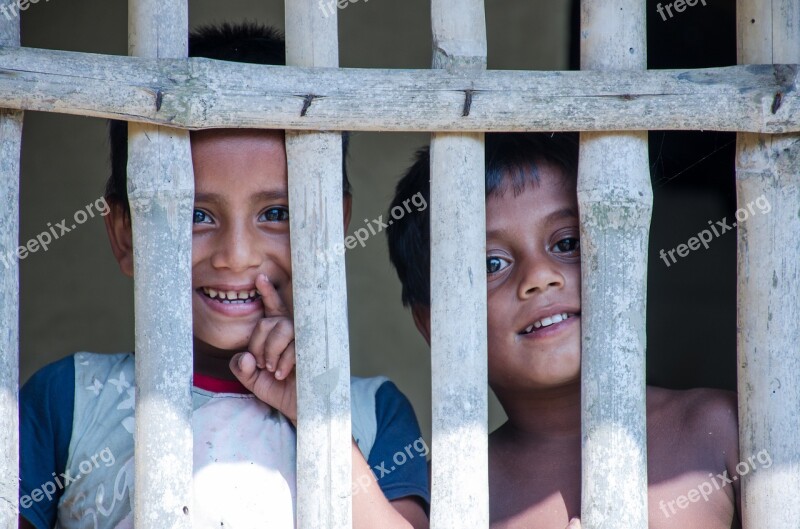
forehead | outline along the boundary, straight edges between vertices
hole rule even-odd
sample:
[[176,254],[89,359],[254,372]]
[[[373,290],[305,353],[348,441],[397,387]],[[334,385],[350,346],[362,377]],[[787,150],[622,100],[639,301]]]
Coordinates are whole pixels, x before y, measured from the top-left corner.
[[192,159],[195,177],[195,188],[200,189],[213,188],[231,193],[242,192],[259,188],[286,188],[287,180],[285,148],[283,131],[221,129],[191,132]]
[[525,175],[524,185],[517,187],[510,184],[511,175],[503,177],[507,183],[488,197],[486,203],[486,219],[487,231],[502,230],[552,222],[569,217],[578,218],[576,182],[567,176],[560,166],[550,163],[537,164],[537,178],[530,174]]

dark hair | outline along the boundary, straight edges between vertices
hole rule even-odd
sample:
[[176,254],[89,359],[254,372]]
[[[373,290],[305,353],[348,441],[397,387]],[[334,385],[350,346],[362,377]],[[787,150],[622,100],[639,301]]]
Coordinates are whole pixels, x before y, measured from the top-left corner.
[[[524,190],[525,186],[538,184],[539,178],[538,167],[544,163],[552,163],[563,169],[566,176],[574,181],[577,179],[578,143],[577,133],[486,133],[485,138],[485,174],[486,196],[501,195],[511,189],[516,197]],[[387,228],[387,235],[390,259],[402,283],[402,301],[405,306],[430,306],[430,215],[429,208],[411,211],[401,222],[395,222]],[[429,147],[417,151],[414,162],[397,184],[394,198],[390,207],[402,206],[402,200],[420,193],[430,205],[430,164]]]
[[[228,24],[202,26],[189,33],[189,57],[202,57],[219,60],[267,65],[285,65],[285,41],[280,31],[265,25],[244,22],[240,24]],[[106,185],[105,194],[106,199],[122,204],[126,215],[130,212],[127,191],[126,175],[128,152],[128,130],[127,121],[109,120],[109,130],[111,173]],[[345,162],[349,141],[349,134],[343,133],[343,189],[345,194],[350,194],[350,184],[347,176]]]

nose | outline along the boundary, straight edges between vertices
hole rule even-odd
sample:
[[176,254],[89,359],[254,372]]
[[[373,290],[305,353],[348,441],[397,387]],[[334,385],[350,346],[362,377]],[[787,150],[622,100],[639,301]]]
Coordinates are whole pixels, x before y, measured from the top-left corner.
[[535,255],[524,259],[521,264],[521,278],[518,289],[518,295],[520,299],[527,299],[536,294],[541,294],[552,288],[556,289],[564,287],[564,276],[561,272],[557,263],[550,259],[545,255]]
[[265,254],[260,246],[260,240],[254,230],[244,225],[233,225],[224,231],[218,239],[215,250],[211,258],[211,263],[214,268],[221,269],[228,269],[234,272],[239,272],[261,266]]

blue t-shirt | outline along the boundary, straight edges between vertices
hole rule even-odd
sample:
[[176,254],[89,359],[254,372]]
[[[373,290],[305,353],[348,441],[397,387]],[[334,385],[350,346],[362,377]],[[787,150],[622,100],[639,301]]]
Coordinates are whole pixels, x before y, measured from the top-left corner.
[[[32,376],[20,391],[20,513],[38,529],[52,528],[56,522],[59,501],[64,492],[62,488],[54,485],[67,467],[75,413],[75,356],[70,356],[45,367]],[[390,500],[413,496],[420,497],[426,510],[429,503],[428,480],[426,459],[428,448],[421,435],[415,415],[409,402],[393,383],[388,380],[381,382],[375,394],[375,437],[367,462],[372,469],[385,496]]]

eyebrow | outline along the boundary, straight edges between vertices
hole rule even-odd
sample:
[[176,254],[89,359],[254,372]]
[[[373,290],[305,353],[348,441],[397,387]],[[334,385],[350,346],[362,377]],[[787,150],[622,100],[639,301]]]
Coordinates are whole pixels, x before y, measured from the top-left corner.
[[[266,190],[257,193],[251,197],[251,202],[257,202],[279,200],[288,200],[288,195],[285,191],[279,190]],[[195,202],[205,202],[218,204],[222,204],[227,202],[222,195],[214,193],[195,193]]]
[[567,218],[579,218],[578,212],[571,207],[567,207],[553,212],[547,215],[544,219],[544,223],[550,223],[554,221],[561,220]]
[[[566,207],[550,213],[542,220],[545,225],[559,220],[571,218],[579,218],[577,211],[571,207]],[[506,230],[489,230],[486,234],[487,240],[498,235],[503,233]]]

